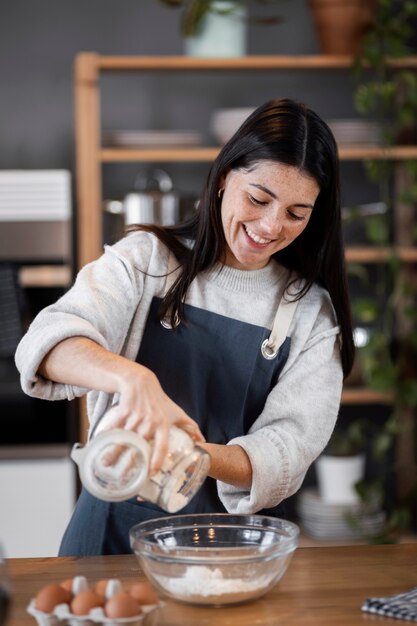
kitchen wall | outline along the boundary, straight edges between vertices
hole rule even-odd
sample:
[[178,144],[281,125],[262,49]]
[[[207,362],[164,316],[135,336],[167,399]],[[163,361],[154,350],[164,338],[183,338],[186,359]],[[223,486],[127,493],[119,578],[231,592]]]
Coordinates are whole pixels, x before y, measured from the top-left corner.
[[[182,54],[183,43],[179,33],[179,10],[163,7],[157,0],[17,0],[3,0],[0,5],[0,169],[23,168],[63,168],[74,170],[73,125],[73,61],[77,52],[89,50],[104,54],[121,54],[156,55]],[[105,77],[103,87],[103,124],[105,128],[181,128],[200,130],[210,142],[210,114],[216,106],[254,106],[273,96],[287,96],[303,100],[327,118],[350,116],[353,111],[349,81],[344,73],[322,72],[287,72],[273,77],[269,74],[206,75],[196,82],[196,76],[123,76]],[[319,51],[307,0],[281,0],[263,13],[282,15],[282,23],[272,26],[249,25],[249,54],[307,54]],[[106,182],[105,195],[109,197],[121,196],[132,185],[137,167],[131,164],[106,166],[105,178]],[[170,165],[170,172],[181,189],[193,191],[199,188],[201,165],[175,166]],[[361,176],[361,166],[345,163],[346,190],[350,190],[347,201],[358,202],[368,199],[352,190],[357,188],[350,183]],[[260,14],[258,6],[252,6],[250,12]]]

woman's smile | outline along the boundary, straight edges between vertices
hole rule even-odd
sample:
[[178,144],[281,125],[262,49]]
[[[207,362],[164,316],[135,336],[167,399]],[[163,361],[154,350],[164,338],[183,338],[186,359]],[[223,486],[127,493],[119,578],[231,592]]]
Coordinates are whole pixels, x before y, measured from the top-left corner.
[[255,244],[261,246],[259,247],[264,247],[273,241],[270,239],[266,239],[258,235],[254,232],[247,226],[243,224],[243,227],[249,239]]
[[230,171],[223,181],[222,214],[222,223],[227,244],[226,257],[226,264],[241,269],[251,270],[260,269],[268,263],[272,255],[287,246],[303,232],[307,225],[319,192],[319,187],[316,180],[295,167],[272,161],[260,161],[248,170],[243,169]]

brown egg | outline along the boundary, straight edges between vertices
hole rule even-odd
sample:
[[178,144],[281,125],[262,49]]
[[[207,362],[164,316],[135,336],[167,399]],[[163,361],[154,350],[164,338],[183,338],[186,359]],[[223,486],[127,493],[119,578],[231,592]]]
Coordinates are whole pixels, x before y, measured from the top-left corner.
[[145,582],[140,582],[135,584],[131,587],[129,591],[130,595],[136,599],[140,605],[152,605],[158,603],[158,597],[155,591],[149,583]]
[[127,592],[119,592],[112,596],[105,604],[105,614],[110,618],[123,618],[132,617],[141,614],[141,609],[137,601]]
[[105,596],[106,592],[107,585],[109,581],[109,579],[102,579],[97,582],[94,587],[95,592],[99,594],[100,595]]
[[37,609],[46,613],[51,613],[57,604],[70,603],[71,599],[71,593],[60,585],[56,583],[52,583],[41,588],[35,598],[35,606]]
[[65,589],[71,592],[72,594],[73,581],[72,577],[71,579],[67,579],[61,582],[60,585]]
[[90,590],[86,590],[88,591],[83,591],[75,595],[71,603],[71,612],[75,615],[87,615],[91,609],[98,607],[103,607],[105,601],[103,597],[95,592]]

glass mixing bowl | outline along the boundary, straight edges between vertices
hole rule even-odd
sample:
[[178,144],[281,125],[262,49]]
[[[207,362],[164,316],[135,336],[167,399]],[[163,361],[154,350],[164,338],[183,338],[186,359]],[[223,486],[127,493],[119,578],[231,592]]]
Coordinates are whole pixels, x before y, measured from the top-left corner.
[[132,527],[130,531],[130,544],[146,576],[159,593],[181,602],[192,604],[219,606],[244,602],[261,597],[282,578],[298,545],[299,529],[296,524],[282,519],[259,515],[235,515],[219,513],[169,516],[142,522]]

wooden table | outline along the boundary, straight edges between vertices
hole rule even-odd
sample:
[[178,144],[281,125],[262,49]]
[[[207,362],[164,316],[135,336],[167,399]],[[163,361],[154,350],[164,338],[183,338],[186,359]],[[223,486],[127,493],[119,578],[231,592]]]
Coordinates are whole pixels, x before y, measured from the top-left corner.
[[[207,608],[187,606],[168,600],[160,615],[159,626],[290,626],[351,626],[371,622],[383,625],[407,623],[397,620],[373,615],[361,612],[361,606],[366,597],[387,595],[405,591],[417,585],[417,543],[391,546],[350,546],[299,548],[294,555],[287,572],[281,582],[261,599],[244,605],[224,608]],[[79,558],[53,558],[9,559],[9,568],[14,589],[12,614],[8,626],[35,626],[36,622],[26,611],[27,604],[40,587],[50,582],[57,582],[78,575],[84,575],[91,582],[104,578],[118,578],[126,585],[143,577],[134,555]]]

